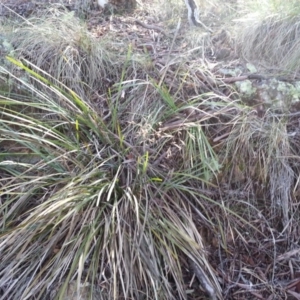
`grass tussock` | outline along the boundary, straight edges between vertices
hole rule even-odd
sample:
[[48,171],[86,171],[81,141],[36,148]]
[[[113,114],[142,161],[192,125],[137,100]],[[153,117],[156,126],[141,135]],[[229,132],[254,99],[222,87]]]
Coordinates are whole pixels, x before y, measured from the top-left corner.
[[245,15],[238,21],[240,28],[238,31],[237,38],[238,47],[242,56],[248,60],[256,62],[259,58],[260,63],[265,67],[289,71],[290,72],[298,72],[299,68],[299,32],[298,28],[299,18],[299,11],[298,6],[292,1],[282,3],[282,1],[266,1],[262,3],[259,2],[260,10],[255,6],[246,7],[249,13]]
[[[276,121],[265,123],[236,103],[211,93],[192,98],[186,103],[175,99],[180,90],[168,90],[150,82],[137,83],[135,92],[141,97],[148,89],[158,100],[153,107],[145,100],[131,107],[117,92],[107,99],[107,112],[104,117],[63,85],[50,78],[39,77],[31,64],[31,76],[46,86],[43,93],[22,81],[32,92],[31,98],[2,97],[1,135],[2,159],[1,163],[3,202],[1,209],[1,269],[3,297],[8,299],[23,298],[63,297],[70,289],[69,281],[85,284],[85,292],[101,299],[123,298],[164,299],[187,299],[186,280],[192,275],[185,268],[200,272],[203,286],[207,285],[207,293],[212,290],[211,296],[222,298],[222,292],[211,260],[216,264],[225,258],[222,253],[206,252],[217,244],[233,256],[236,251],[252,251],[248,241],[272,238],[272,244],[264,249],[265,254],[274,259],[277,252],[276,240],[272,229],[283,215],[282,225],[289,229],[297,221],[290,217],[292,206],[289,196],[293,187],[294,174],[287,158],[291,153],[285,130],[287,124]],[[235,261],[229,261],[222,267],[229,270]],[[10,60],[26,70],[26,65]],[[246,230],[249,236],[246,240],[242,234]],[[260,226],[255,225],[260,215]],[[284,187],[280,182],[285,175]],[[229,128],[231,134],[226,138]]]
[[14,56],[20,58],[24,58],[50,74],[82,97],[88,98],[91,95],[86,93],[91,90],[103,89],[108,83],[110,78],[114,78],[119,69],[116,63],[116,57],[113,51],[109,48],[111,44],[105,46],[105,41],[96,40],[87,30],[85,25],[72,12],[68,13],[62,12],[56,9],[50,11],[40,18],[33,18],[28,20],[12,34],[11,41],[15,47]]
[[[123,110],[127,103],[120,103],[117,97],[110,100],[107,117],[102,119],[97,112],[63,85],[54,85],[51,78],[38,83],[48,85],[42,95],[32,86],[32,98],[20,100],[9,97],[2,97],[1,144],[4,150],[2,157],[2,179],[4,203],[1,207],[2,232],[1,245],[1,277],[7,279],[0,281],[6,299],[44,297],[50,285],[62,298],[70,280],[88,283],[93,291],[95,285],[101,282],[103,299],[126,298],[163,299],[178,297],[184,299],[186,292],[183,279],[183,265],[191,262],[195,268],[205,268],[208,282],[212,282],[220,294],[219,284],[204,254],[202,240],[193,221],[211,223],[211,216],[195,211],[194,207],[206,200],[197,186],[206,185],[219,167],[214,153],[200,126],[196,122],[183,123],[172,130],[174,137],[168,133],[168,125],[159,130],[159,125],[169,113],[176,114],[177,107],[166,90],[156,87],[166,104],[161,108],[165,113],[150,113],[139,116],[140,122],[129,121]],[[30,75],[41,81],[35,70]],[[179,259],[183,255],[189,259],[185,262]],[[151,88],[151,82],[143,82]],[[16,255],[22,260],[13,260]],[[19,67],[27,68],[18,62]],[[202,163],[198,158],[200,153]]]

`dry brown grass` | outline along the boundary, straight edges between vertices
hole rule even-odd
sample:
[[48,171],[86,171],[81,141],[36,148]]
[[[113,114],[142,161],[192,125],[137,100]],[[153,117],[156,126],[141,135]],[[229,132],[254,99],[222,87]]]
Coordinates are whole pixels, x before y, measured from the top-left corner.
[[299,17],[298,7],[292,1],[276,5],[276,1],[267,1],[269,4],[269,10],[257,10],[242,17],[238,23],[240,26],[237,37],[239,47],[242,57],[253,62],[258,63],[264,67],[277,70],[278,73],[285,72],[293,72],[296,74],[299,70],[299,42],[300,38],[298,29]]

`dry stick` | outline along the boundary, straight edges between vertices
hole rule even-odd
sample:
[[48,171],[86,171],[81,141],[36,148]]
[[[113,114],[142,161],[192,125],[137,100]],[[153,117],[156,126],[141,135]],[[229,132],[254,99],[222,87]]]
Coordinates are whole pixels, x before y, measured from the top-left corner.
[[19,18],[20,18],[24,21],[30,25],[32,25],[32,23],[22,16],[9,7],[4,4],[3,5],[4,9],[5,8],[14,14]]
[[167,34],[161,27],[153,25],[149,25],[144,23],[139,20],[135,19],[135,23],[136,23],[141,26],[147,29],[159,31],[160,32],[166,36],[167,36]]
[[268,79],[264,76],[259,74],[251,74],[247,75],[244,75],[235,77],[225,78],[221,78],[222,82],[227,83],[231,83],[239,81],[243,81],[248,79],[251,80],[264,80]]
[[202,22],[199,19],[199,9],[197,3],[193,0],[185,0],[185,3],[187,7],[188,11],[188,16],[190,24],[193,25],[201,27],[201,26],[208,31],[212,33],[213,31],[209,28]]
[[206,276],[200,267],[191,259],[189,259],[191,269],[192,269],[200,283],[204,289],[205,291],[209,296],[211,300],[217,300],[217,298],[216,293],[214,289],[210,284]]
[[[167,58],[167,63],[169,63],[169,59],[171,55],[172,49],[173,51],[174,44],[178,34],[180,28],[181,22],[180,20],[179,20],[173,39],[171,44]],[[163,74],[158,85],[158,87],[161,87],[162,84],[168,70],[168,66],[165,66],[165,69]]]

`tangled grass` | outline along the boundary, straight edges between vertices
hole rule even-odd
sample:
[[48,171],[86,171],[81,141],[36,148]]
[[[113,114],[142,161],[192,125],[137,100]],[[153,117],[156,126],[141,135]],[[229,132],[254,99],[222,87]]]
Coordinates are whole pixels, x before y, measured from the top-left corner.
[[283,298],[297,292],[290,287],[298,279],[290,275],[291,283],[285,283],[291,269],[297,270],[299,262],[290,260],[297,252],[295,248],[299,240],[299,134],[297,117],[265,111],[263,116],[258,116],[256,110],[242,102],[233,87],[226,85],[205,57],[197,57],[198,48],[173,54],[172,44],[159,60],[147,53],[138,51],[122,41],[117,46],[114,42],[99,43],[69,14],[21,27],[11,42],[16,48],[8,60],[14,67],[0,69],[0,148],[1,202],[0,211],[0,299],[137,299],[254,299]]
[[[62,298],[69,281],[76,279],[80,282],[88,283],[93,291],[95,285],[102,285],[101,294],[105,299],[120,298],[168,299],[174,297],[185,298],[185,289],[182,274],[181,255],[186,256],[195,265],[206,269],[208,277],[220,291],[219,284],[205,256],[201,237],[197,231],[193,219],[197,216],[198,222],[211,223],[210,217],[192,208],[207,201],[197,187],[205,184],[218,169],[218,162],[200,126],[191,122],[186,129],[183,124],[174,133],[177,138],[158,130],[158,125],[166,114],[144,114],[139,123],[129,122],[124,113],[128,103],[121,104],[117,98],[110,101],[106,118],[101,118],[96,111],[65,86],[60,83],[52,84],[53,79],[43,79],[36,73],[38,69],[29,73],[45,88],[43,94],[27,83],[31,96],[22,100],[6,97],[1,98],[2,111],[1,122],[2,169],[1,242],[1,288],[6,290],[2,297],[9,299],[27,299],[44,297],[50,286],[54,289],[59,286],[59,294]],[[161,108],[170,114],[170,108],[175,114],[176,108],[169,97],[169,103]],[[182,149],[183,140],[181,136],[185,137],[186,149]],[[18,62],[18,67],[28,68]],[[167,100],[166,92],[161,92]],[[170,277],[174,283],[170,285]]]

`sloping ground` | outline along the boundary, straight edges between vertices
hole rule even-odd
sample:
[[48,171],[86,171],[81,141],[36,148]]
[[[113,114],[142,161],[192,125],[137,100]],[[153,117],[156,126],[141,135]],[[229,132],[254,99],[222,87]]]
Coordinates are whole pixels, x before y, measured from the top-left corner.
[[[195,211],[190,214],[203,243],[203,252],[221,288],[220,294],[214,281],[205,282],[203,271],[186,259],[184,253],[180,258],[187,299],[205,299],[205,292],[213,298],[216,294],[221,299],[300,299],[299,240],[300,230],[299,223],[299,143],[300,139],[299,120],[299,87],[298,76],[280,76],[266,70],[260,75],[254,66],[243,62],[235,53],[233,43],[227,30],[217,30],[212,34],[191,30],[184,26],[177,30],[167,30],[163,23],[157,24],[155,17],[139,10],[133,15],[107,17],[97,11],[90,13],[87,22],[89,30],[95,38],[100,40],[113,35],[115,43],[110,50],[126,56],[128,52],[133,53],[136,60],[148,57],[143,62],[143,68],[138,67],[130,69],[131,74],[126,79],[135,81],[151,77],[155,84],[162,86],[168,91],[164,96],[171,94],[180,110],[160,124],[154,139],[163,134],[174,135],[175,139],[163,146],[159,155],[149,152],[154,165],[158,165],[167,170],[176,170],[178,159],[188,150],[188,146],[177,143],[186,128],[195,123],[200,124],[220,164],[206,174],[207,186],[195,188],[202,190],[204,207],[195,208],[208,217],[205,223]],[[103,111],[107,110],[107,104],[103,100],[120,78],[111,76],[99,85],[95,84],[93,91],[89,96],[92,105]],[[2,40],[2,53],[6,54],[9,47],[17,48],[23,34],[10,41]],[[19,50],[19,55],[37,64],[34,52],[28,53],[25,48]],[[158,198],[156,205],[163,210],[164,206]],[[198,37],[200,46],[191,50]],[[38,67],[49,70],[43,61]],[[75,292],[72,283],[69,287],[70,294]],[[150,151],[155,141],[148,144]],[[74,299],[73,294],[65,299]],[[170,284],[176,286],[170,277]]]

